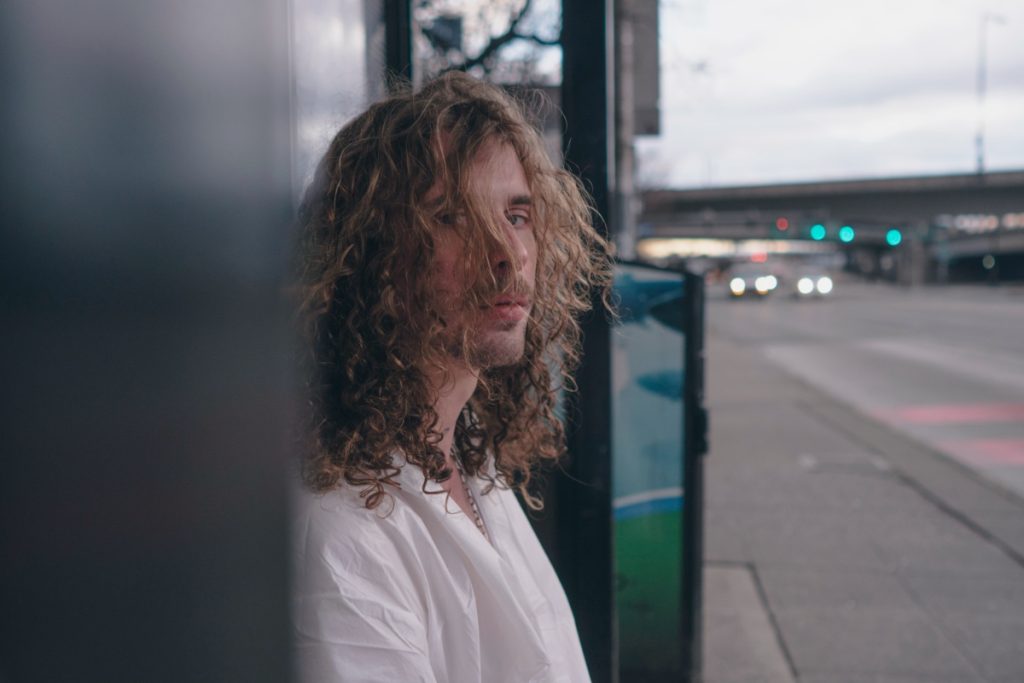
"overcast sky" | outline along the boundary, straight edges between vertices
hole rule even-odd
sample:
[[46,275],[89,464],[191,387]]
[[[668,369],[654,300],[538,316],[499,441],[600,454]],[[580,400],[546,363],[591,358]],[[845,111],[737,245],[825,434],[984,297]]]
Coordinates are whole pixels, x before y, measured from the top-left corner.
[[1004,23],[987,22],[986,166],[988,170],[1024,169],[1024,0],[661,0],[662,136],[640,140],[641,174],[650,185],[685,187],[972,172],[976,169],[974,141],[978,123],[976,84],[981,16],[985,11],[1000,16]]

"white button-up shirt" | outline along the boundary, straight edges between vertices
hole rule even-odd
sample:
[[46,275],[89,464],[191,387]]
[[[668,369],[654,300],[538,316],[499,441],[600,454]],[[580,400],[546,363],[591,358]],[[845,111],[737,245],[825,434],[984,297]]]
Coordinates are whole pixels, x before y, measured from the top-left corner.
[[[294,617],[299,678],[302,683],[389,683],[422,682],[466,683],[589,682],[589,678],[571,611],[560,583],[512,491],[496,487],[483,496],[484,481],[474,478],[469,481],[494,546],[483,537],[471,517],[467,517],[444,493],[426,494],[421,489],[425,477],[417,466],[405,465],[397,478],[402,488],[386,487],[392,498],[375,510],[366,509],[356,490],[346,486],[325,495],[299,494],[295,536]],[[427,490],[442,490],[433,481]]]

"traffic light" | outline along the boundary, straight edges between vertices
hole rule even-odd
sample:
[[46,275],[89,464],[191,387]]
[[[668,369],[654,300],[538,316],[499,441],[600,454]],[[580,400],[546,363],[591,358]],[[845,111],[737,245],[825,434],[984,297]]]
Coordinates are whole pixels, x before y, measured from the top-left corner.
[[890,228],[886,233],[886,243],[890,246],[894,247],[899,245],[902,241],[902,234],[900,230],[896,228]]
[[849,243],[853,241],[855,237],[855,233],[854,228],[848,225],[845,225],[840,228],[839,233],[839,239],[845,243]]
[[813,225],[810,229],[810,236],[813,240],[820,241],[825,239],[826,235],[826,229],[824,225],[820,223]]
[[790,237],[791,233],[790,231],[791,223],[787,216],[778,216],[771,225],[771,234],[774,239],[782,239]]

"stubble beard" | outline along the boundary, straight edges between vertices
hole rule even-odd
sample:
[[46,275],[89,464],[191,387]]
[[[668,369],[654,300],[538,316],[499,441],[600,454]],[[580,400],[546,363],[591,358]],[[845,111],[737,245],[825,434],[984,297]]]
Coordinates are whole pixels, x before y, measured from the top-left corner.
[[525,321],[505,321],[490,324],[490,329],[474,332],[471,326],[467,326],[469,338],[462,330],[448,345],[448,353],[454,360],[482,370],[513,366],[522,360],[525,349]]

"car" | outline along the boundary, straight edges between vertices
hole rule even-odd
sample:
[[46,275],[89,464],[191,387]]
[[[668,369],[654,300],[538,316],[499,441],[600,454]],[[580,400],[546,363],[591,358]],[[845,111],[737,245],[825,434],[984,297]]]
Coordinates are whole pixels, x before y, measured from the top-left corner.
[[745,297],[764,297],[775,291],[779,285],[779,278],[768,269],[738,269],[731,272],[726,278],[728,293],[734,299]]
[[821,298],[831,296],[834,290],[834,282],[831,276],[826,273],[818,271],[804,271],[793,278],[793,288],[791,293],[794,298],[803,299]]

